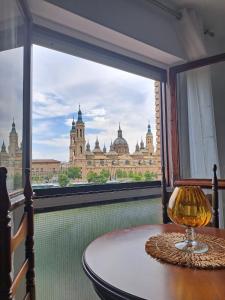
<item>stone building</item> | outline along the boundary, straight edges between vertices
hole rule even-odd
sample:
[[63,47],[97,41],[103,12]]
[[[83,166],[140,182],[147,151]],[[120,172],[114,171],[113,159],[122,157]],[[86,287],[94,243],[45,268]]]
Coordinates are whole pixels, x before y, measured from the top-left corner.
[[59,160],[51,159],[33,159],[32,162],[32,175],[35,176],[39,176],[43,177],[48,176],[56,176],[61,170],[61,163]]
[[[70,153],[69,166],[72,166],[81,168],[82,177],[85,181],[87,174],[92,171],[98,174],[103,170],[105,170],[109,172],[111,178],[115,178],[118,170],[124,171],[128,174],[131,172],[144,174],[147,172],[151,172],[156,174],[158,179],[161,177],[160,156],[160,146],[156,144],[156,149],[154,149],[153,141],[153,137],[150,124],[148,124],[146,133],[145,142],[141,139],[140,145],[137,143],[134,153],[130,153],[128,142],[124,139],[120,123],[119,126],[117,137],[112,144],[112,141],[108,153],[105,146],[101,149],[98,138],[95,141],[94,149],[92,151],[89,142],[86,143],[85,128],[85,124],[82,118],[82,113],[79,106],[78,116],[77,121],[72,120],[72,127],[70,131],[70,142],[69,151]],[[156,142],[159,143],[160,127],[157,127],[157,137]],[[158,93],[158,86],[155,84],[155,92]],[[159,118],[159,114],[156,110],[156,118]],[[159,102],[159,99],[156,95],[156,102]],[[159,105],[155,107],[159,110]]]
[[14,120],[13,121],[11,130],[9,134],[9,141],[8,152],[6,146],[4,140],[1,147],[0,156],[0,166],[3,166],[7,168],[8,172],[7,178],[8,178],[7,182],[9,191],[10,190],[14,190],[22,187],[22,141],[19,147],[18,134],[16,130],[16,126]]
[[[69,162],[63,163],[54,159],[41,159],[32,161],[32,176],[45,176],[56,175],[61,171],[65,170],[72,166],[80,167],[82,172],[82,179],[86,180],[88,173],[92,171],[98,173],[104,170],[108,171],[112,179],[115,178],[118,170],[124,171],[128,174],[130,172],[137,173],[154,172],[159,180],[161,177],[160,142],[160,83],[155,81],[155,105],[156,127],[156,147],[154,147],[153,141],[153,137],[150,124],[148,124],[145,138],[145,142],[141,139],[140,145],[137,142],[134,153],[130,151],[128,143],[124,137],[120,124],[118,129],[117,138],[112,142],[108,151],[105,146],[101,149],[98,138],[96,139],[94,147],[92,151],[89,142],[86,142],[85,128],[85,124],[82,118],[82,113],[79,106],[77,121],[72,120],[72,127],[70,131]],[[3,140],[0,153],[0,166],[5,166],[8,171],[8,182],[9,190],[13,190],[21,187],[22,181],[22,141],[19,147],[19,141],[14,120],[12,126],[9,136],[9,141],[8,150]]]

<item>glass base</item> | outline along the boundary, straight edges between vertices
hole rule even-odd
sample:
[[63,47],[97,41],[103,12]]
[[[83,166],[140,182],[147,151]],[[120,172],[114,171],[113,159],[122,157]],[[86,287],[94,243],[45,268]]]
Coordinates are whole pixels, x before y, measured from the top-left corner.
[[207,244],[194,240],[184,240],[184,241],[176,243],[175,246],[178,249],[187,252],[191,253],[198,254],[206,253],[208,251],[208,247]]

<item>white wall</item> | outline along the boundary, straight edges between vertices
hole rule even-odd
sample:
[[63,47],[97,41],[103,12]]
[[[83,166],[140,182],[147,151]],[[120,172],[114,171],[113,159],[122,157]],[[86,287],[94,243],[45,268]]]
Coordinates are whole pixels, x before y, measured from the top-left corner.
[[58,0],[48,0],[46,1],[60,6],[74,13],[114,30],[152,46],[156,48],[169,53],[183,59],[186,57],[176,32],[176,25],[179,21],[174,17],[167,14],[149,4],[144,0],[99,0],[78,0],[74,1],[66,0],[62,1]]

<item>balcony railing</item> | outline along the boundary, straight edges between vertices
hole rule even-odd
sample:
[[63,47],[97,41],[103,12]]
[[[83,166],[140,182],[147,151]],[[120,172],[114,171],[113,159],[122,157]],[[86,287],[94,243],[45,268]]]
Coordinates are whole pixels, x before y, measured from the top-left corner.
[[37,213],[35,216],[35,255],[37,300],[61,300],[63,299],[70,300],[74,299],[79,300],[99,299],[95,294],[89,280],[86,277],[82,269],[81,262],[82,253],[88,244],[98,236],[110,231],[145,224],[149,224],[162,223],[161,214],[161,199],[151,199],[139,200],[128,202],[113,203],[106,205],[91,206],[43,213]]
[[[53,196],[53,190],[37,191],[34,201],[35,213],[34,225],[35,231],[35,276],[37,296],[37,300],[60,300],[64,299],[68,300],[72,299],[81,300],[98,299],[94,292],[90,283],[82,269],[81,262],[82,253],[88,244],[97,237],[107,232],[123,228],[127,228],[145,224],[153,224],[162,223],[162,217],[161,200],[160,195],[161,191],[160,182],[154,182],[148,183],[137,183],[136,186],[127,184],[82,187],[69,190],[58,189],[58,193]],[[12,204],[13,226],[16,230],[23,208],[23,197],[18,195],[13,199]],[[14,270],[17,270],[17,266],[23,259],[23,250],[14,260]]]

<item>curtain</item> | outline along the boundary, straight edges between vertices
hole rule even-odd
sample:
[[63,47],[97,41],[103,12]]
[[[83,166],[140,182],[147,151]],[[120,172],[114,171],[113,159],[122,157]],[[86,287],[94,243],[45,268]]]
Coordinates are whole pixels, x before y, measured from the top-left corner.
[[[212,86],[210,66],[200,68],[191,70],[181,75],[178,82],[182,83],[183,89],[180,88],[178,96],[178,110],[181,158],[181,176],[195,178],[212,178],[213,172],[212,173],[213,164],[217,164],[218,168],[218,177],[220,177],[220,170],[217,144],[215,120],[214,115],[214,104],[212,90]],[[183,17],[180,23],[180,35],[189,60],[195,60],[208,55],[204,43],[203,27],[200,19],[193,10],[183,9]],[[222,207],[222,197],[220,197],[220,207]],[[187,84],[184,86],[184,80]],[[221,220],[224,218],[221,214]]]

